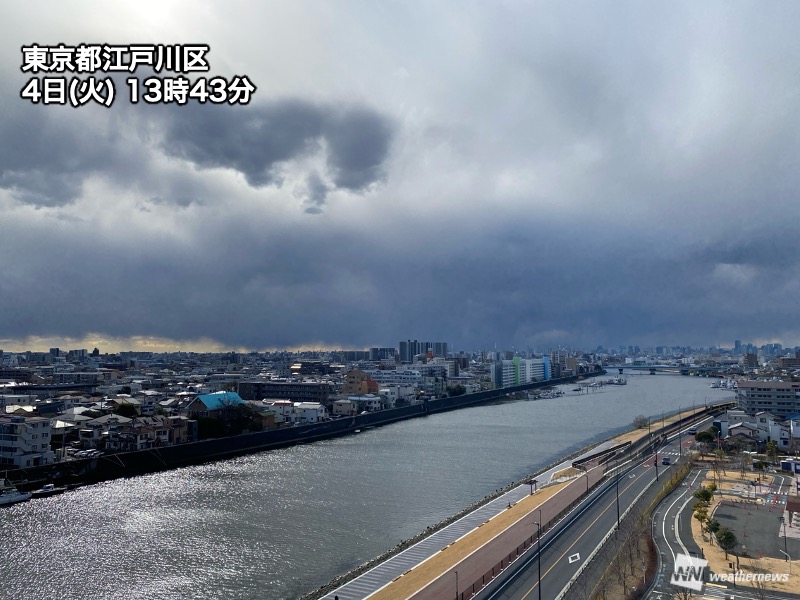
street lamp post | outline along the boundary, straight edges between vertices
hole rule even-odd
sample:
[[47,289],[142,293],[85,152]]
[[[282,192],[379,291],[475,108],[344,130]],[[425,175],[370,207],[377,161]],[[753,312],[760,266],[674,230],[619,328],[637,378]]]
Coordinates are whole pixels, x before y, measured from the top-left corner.
[[588,495],[589,489],[589,477],[588,472],[589,474],[589,470],[587,467],[583,466],[581,467],[585,474],[586,480],[586,491]]
[[615,476],[616,498],[617,522],[617,531],[620,527],[620,515],[619,492],[619,465],[618,458],[615,462],[616,478]]
[[682,410],[680,406],[679,409],[679,457],[682,457],[682,425],[681,427],[680,422],[682,419]]
[[455,573],[456,587],[456,597],[455,595],[456,600],[458,600],[459,595],[458,576],[458,571],[456,570],[453,572]]
[[781,516],[777,517],[781,523],[782,523],[784,531],[784,543],[785,549],[784,554],[785,552],[787,562],[789,562],[788,548],[787,546],[786,525],[786,521],[785,517]]
[[542,526],[541,522],[542,520],[541,509],[538,509],[539,515],[539,521],[534,523],[537,525],[537,551],[538,573],[538,582],[537,586],[538,590],[538,599],[541,600],[542,597],[541,586],[541,530]]
[[658,458],[657,451],[654,455],[654,464],[656,475],[656,481],[659,481],[658,466]]

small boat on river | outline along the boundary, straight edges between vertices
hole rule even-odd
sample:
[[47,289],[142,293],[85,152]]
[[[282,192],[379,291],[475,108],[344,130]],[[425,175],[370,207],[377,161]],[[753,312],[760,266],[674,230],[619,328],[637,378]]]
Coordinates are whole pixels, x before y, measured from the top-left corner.
[[41,488],[32,492],[31,493],[33,498],[43,498],[59,494],[65,492],[68,488],[62,486],[58,487],[51,483],[45,485]]
[[6,479],[0,487],[0,506],[6,506],[25,501],[30,499],[33,495],[29,492],[21,492]]

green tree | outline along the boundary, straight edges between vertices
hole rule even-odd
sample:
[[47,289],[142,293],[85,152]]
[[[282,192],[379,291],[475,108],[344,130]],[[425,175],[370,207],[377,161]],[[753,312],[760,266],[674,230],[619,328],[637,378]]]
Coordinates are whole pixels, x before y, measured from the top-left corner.
[[694,505],[693,510],[693,516],[700,523],[701,532],[705,532],[705,525],[708,519],[708,507],[703,502],[699,502]]
[[727,560],[728,556],[728,552],[732,551],[738,543],[738,540],[734,532],[726,527],[720,527],[716,534],[716,538],[719,545],[725,552],[725,559]]
[[776,461],[778,453],[778,446],[775,440],[770,440],[766,446],[766,453],[769,458],[773,463]]
[[692,495],[696,498],[706,506],[708,506],[713,498],[713,492],[708,488],[703,488],[698,490]]
[[456,384],[456,385],[448,388],[448,396],[452,397],[464,395],[466,392],[466,388],[460,384]]
[[712,543],[715,536],[719,531],[721,527],[720,523],[715,519],[709,518],[706,523],[706,529],[710,535],[710,539]]
[[131,403],[123,402],[116,407],[113,412],[121,416],[129,418],[135,418],[138,414],[137,408]]
[[709,444],[713,444],[716,438],[712,432],[708,430],[698,432],[695,436],[697,442]]

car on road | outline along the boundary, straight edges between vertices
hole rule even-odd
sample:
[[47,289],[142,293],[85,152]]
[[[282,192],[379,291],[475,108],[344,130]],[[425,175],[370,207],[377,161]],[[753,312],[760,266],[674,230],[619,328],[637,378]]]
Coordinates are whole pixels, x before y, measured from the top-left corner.
[[697,429],[696,427],[692,427],[688,429],[688,434],[691,435],[696,435],[697,433]]
[[662,461],[662,465],[669,466],[670,464],[670,458],[668,457],[663,457]]

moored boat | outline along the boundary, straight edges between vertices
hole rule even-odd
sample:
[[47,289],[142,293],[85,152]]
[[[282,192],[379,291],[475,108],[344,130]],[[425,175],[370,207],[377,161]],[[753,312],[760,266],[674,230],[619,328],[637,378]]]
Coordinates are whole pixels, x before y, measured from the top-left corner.
[[54,484],[50,483],[45,485],[41,488],[30,493],[33,498],[43,498],[59,494],[67,491],[67,487],[56,487]]
[[6,506],[28,500],[33,496],[30,492],[21,492],[14,486],[6,480],[0,488],[0,506]]

